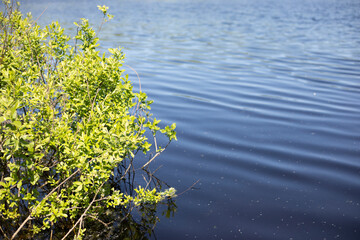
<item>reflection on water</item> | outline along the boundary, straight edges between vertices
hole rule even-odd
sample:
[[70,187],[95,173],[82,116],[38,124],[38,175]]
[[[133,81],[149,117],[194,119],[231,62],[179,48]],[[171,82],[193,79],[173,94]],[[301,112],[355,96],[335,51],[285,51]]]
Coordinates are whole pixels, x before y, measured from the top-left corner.
[[[158,216],[159,210],[157,205],[151,204],[153,205],[145,205],[136,210],[131,212],[127,209],[122,208],[106,213],[106,216],[102,216],[102,220],[107,220],[107,224],[103,224],[100,222],[90,225],[92,227],[88,227],[87,232],[86,239],[145,239],[151,239],[156,238],[156,233],[154,230],[159,220]],[[166,209],[163,210],[161,214],[166,216],[168,218],[173,217],[176,209],[176,206],[174,201],[168,198],[168,202],[159,204],[166,205]]]
[[[176,216],[168,220],[159,216],[161,221],[157,224],[156,235],[159,239],[210,239],[360,239],[360,164],[359,160],[360,134],[360,2],[356,0],[335,1],[331,0],[199,0],[193,1],[131,0],[110,0],[105,3],[116,17],[103,27],[100,35],[104,48],[122,46],[127,56],[127,63],[141,75],[142,87],[155,101],[153,108],[155,115],[165,123],[177,122],[179,141],[171,146],[152,168],[163,166],[156,174],[180,192],[200,179],[195,189],[178,197]],[[48,9],[39,21],[44,23],[56,18],[73,32],[72,22],[86,15],[95,23],[100,19],[96,9],[97,1],[41,1],[23,3],[23,8],[39,14],[46,5]],[[137,83],[137,76],[128,68],[129,76]]]

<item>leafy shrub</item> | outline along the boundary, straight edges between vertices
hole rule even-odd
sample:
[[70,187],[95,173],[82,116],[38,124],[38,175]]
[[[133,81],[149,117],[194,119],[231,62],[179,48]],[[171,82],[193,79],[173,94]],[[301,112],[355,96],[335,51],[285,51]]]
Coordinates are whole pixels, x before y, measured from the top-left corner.
[[[175,124],[160,129],[158,120],[153,119],[149,111],[151,103],[144,92],[135,93],[131,83],[122,69],[124,55],[120,49],[107,49],[110,53],[108,57],[97,50],[99,40],[86,19],[82,19],[75,37],[76,43],[71,46],[70,39],[58,23],[54,22],[45,28],[40,28],[29,14],[25,17],[21,14],[16,5],[9,1],[3,1],[5,8],[0,15],[0,189],[0,225],[7,223],[10,228],[0,229],[6,238],[14,237],[26,228],[33,235],[47,229],[51,229],[59,223],[70,222],[72,227],[63,237],[75,231],[75,237],[81,238],[85,233],[84,221],[90,219],[96,221],[98,216],[110,209],[120,206],[125,208],[147,204],[155,204],[168,197],[174,196],[175,190],[171,188],[162,192],[157,190],[139,186],[134,193],[123,191],[117,186],[116,181],[123,179],[134,169],[133,162],[135,155],[139,152],[148,153],[155,147],[155,154],[151,155],[148,162],[143,164],[144,168],[166,148],[156,147],[156,140],[151,144],[146,136],[155,136],[159,132],[166,135],[170,141],[176,139]],[[103,12],[105,21],[112,17],[107,12],[107,7],[98,7]],[[123,165],[122,171],[114,171]]]

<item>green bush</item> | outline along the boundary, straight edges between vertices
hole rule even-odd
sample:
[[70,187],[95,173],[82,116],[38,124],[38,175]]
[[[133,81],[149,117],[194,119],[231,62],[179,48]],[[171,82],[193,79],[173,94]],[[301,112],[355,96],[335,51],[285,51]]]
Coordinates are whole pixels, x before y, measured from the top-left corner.
[[[11,224],[7,229],[0,229],[5,238],[13,238],[25,229],[34,236],[43,230],[50,229],[62,222],[70,222],[72,227],[63,237],[70,234],[80,239],[85,233],[84,220],[89,219],[96,221],[98,216],[109,210],[121,206],[125,208],[147,204],[155,204],[168,197],[175,196],[172,188],[162,192],[145,186],[136,188],[134,193],[121,191],[114,180],[123,179],[134,170],[133,161],[138,152],[148,153],[154,151],[149,157],[149,161],[142,164],[144,168],[165,149],[157,146],[155,137],[158,132],[166,135],[170,141],[176,138],[175,123],[162,129],[158,126],[159,120],[153,119],[149,111],[151,103],[144,92],[135,93],[131,83],[122,69],[124,55],[120,49],[108,49],[109,53],[108,57],[97,50],[99,40],[86,19],[77,24],[78,30],[74,42],[55,21],[45,28],[40,28],[29,14],[24,18],[16,5],[8,0],[3,2],[5,7],[0,16],[0,184],[0,205],[1,223]],[[107,7],[98,7],[104,13],[104,22],[113,16],[107,15]],[[114,172],[120,166],[127,166],[121,171]],[[149,136],[154,137],[153,141],[147,140]]]

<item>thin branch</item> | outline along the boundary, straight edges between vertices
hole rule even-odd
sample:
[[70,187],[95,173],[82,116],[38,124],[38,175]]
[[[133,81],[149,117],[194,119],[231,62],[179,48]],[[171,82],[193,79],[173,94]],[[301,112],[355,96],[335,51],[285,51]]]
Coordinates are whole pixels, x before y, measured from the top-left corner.
[[[51,240],[52,240],[53,234],[53,226],[51,226],[50,239]],[[52,225],[53,225],[53,224],[52,223]]]
[[29,215],[24,221],[13,235],[12,234],[11,240],[15,238],[16,236],[29,220],[34,219],[31,216],[33,212],[35,212],[38,207],[41,203],[42,202],[46,200],[66,182],[78,173],[79,173],[81,169],[79,169],[77,170],[62,182],[48,194],[44,197],[42,201],[34,208],[33,209]]
[[28,221],[32,219],[31,214],[31,212],[29,215],[25,220],[20,226],[17,230],[13,235],[11,238],[11,240],[13,240],[19,232],[25,225]]
[[150,159],[147,163],[142,166],[142,170],[143,169],[147,166],[154,160],[155,160],[155,158],[159,156],[163,150],[161,150],[161,151],[155,154],[153,158]]
[[92,102],[91,99],[89,85],[88,78],[86,78],[87,90],[87,92],[90,104]]
[[[74,40],[74,54],[78,53],[77,52],[77,38],[75,37]],[[79,27],[77,27],[77,32],[75,36],[77,36],[78,36],[79,31]]]
[[151,176],[149,180],[150,181],[147,181],[144,175],[142,175],[144,180],[147,184],[146,183],[145,189],[147,189],[150,184],[151,180]]
[[157,157],[167,148],[170,143],[170,140],[169,143],[162,149],[155,154],[154,157],[151,158],[147,163],[142,166],[142,170],[143,169],[147,166]]
[[[103,83],[104,83],[104,79],[99,85],[95,95],[92,101],[92,107],[91,105],[92,112],[94,107],[95,101],[100,90]],[[91,102],[91,99],[90,100]]]
[[[126,66],[130,68],[131,70],[135,72],[138,78],[139,82],[139,90],[140,94],[142,92],[141,87],[141,81],[139,75],[135,69],[134,69],[130,66],[126,64],[123,65]],[[134,109],[134,113],[138,111],[139,109],[140,103],[140,99],[138,99],[138,102],[136,108]]]
[[38,17],[31,25],[30,28],[34,25],[33,24],[37,22],[39,18],[43,15],[48,8],[48,5]]
[[0,229],[6,239],[9,239],[4,231],[0,225]]
[[[77,225],[82,222],[83,217],[85,216],[87,212],[95,201],[98,194],[101,188],[102,188],[106,181],[104,181],[97,190],[92,201],[89,205],[85,210],[73,227],[72,227],[62,239],[63,240],[65,240],[68,235],[70,234],[72,230],[74,230]],[[81,229],[81,226],[80,227]]]
[[157,140],[156,142],[156,137],[154,134],[154,142],[156,153],[158,151]]
[[159,179],[154,176],[154,175],[162,166],[159,167],[153,172],[148,171],[150,170],[144,169],[142,170],[145,171],[149,178],[148,186],[147,184],[145,188],[146,189],[147,189],[151,182],[151,180],[152,182],[154,177],[157,182],[158,183],[156,184],[155,182],[154,185],[157,189],[157,185],[158,184],[160,184],[160,183]]
[[105,22],[106,15],[104,13],[103,19],[102,17],[102,21],[97,32],[96,37],[99,37],[99,35],[103,25]]
[[141,87],[141,83],[139,75],[135,69],[134,69],[130,66],[126,64],[123,65],[127,67],[128,67],[135,72],[138,78],[139,82],[139,92],[141,93],[142,92]]
[[179,196],[192,189],[193,189],[193,187],[201,180],[199,179],[187,189],[181,193],[179,194],[176,195]]
[[80,235],[81,233],[81,225],[83,224],[83,220],[84,219],[80,218],[79,228],[78,233],[76,238],[77,240]]
[[128,212],[119,222],[120,225],[125,219],[127,219],[135,207],[134,206],[130,206],[132,207],[129,207],[129,211]]
[[130,163],[129,165],[125,172],[120,179],[121,180],[125,178],[126,176],[126,175],[130,169],[132,165]]
[[89,214],[84,215],[92,218],[104,225],[106,228],[109,228],[108,224],[106,223],[94,216]]

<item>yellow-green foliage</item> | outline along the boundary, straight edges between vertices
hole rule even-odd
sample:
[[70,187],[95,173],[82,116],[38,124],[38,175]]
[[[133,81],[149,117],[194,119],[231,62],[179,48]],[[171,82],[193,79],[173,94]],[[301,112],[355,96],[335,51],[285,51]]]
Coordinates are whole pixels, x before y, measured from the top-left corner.
[[[164,193],[140,188],[131,196],[113,188],[107,181],[114,174],[113,170],[125,159],[132,159],[138,151],[149,152],[151,145],[145,135],[147,131],[155,133],[159,130],[168,136],[169,140],[176,139],[175,124],[160,130],[157,119],[152,120],[149,112],[151,103],[144,92],[134,93],[132,85],[122,69],[124,55],[120,49],[109,49],[110,53],[108,57],[98,51],[98,38],[86,19],[77,25],[76,45],[64,31],[56,21],[44,28],[40,28],[29,15],[25,17],[8,1],[4,1],[6,8],[0,15],[0,184],[0,216],[3,221],[13,221],[13,234],[25,226],[33,230],[34,234],[57,223],[59,219],[66,218],[72,221],[78,233],[83,233],[78,222],[90,214],[99,212],[120,205],[140,205],[144,203],[156,203],[168,196],[174,195],[173,188]],[[103,5],[100,9],[106,17],[107,8]]]

